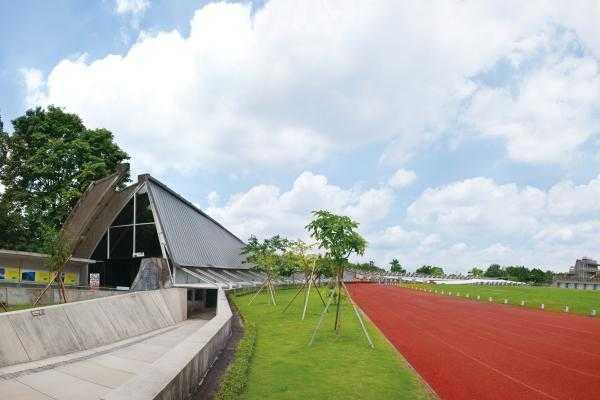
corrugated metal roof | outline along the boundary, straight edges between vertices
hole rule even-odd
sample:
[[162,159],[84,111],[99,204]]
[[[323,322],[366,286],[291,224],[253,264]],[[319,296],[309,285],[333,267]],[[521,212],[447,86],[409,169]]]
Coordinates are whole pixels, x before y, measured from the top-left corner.
[[248,265],[242,264],[244,258],[240,253],[244,243],[220,224],[163,184],[150,176],[146,175],[148,189],[166,240],[171,259],[177,264],[183,266],[233,268],[248,268]]

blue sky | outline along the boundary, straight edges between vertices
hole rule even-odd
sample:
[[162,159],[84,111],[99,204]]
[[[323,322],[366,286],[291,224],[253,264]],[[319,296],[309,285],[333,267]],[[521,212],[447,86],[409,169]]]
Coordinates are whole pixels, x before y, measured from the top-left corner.
[[131,156],[134,173],[150,172],[217,218],[241,236],[281,234],[305,238],[304,228],[311,209],[326,208],[355,217],[371,246],[364,258],[386,264],[395,256],[410,269],[425,263],[442,265],[452,272],[490,263],[534,265],[563,271],[579,256],[600,256],[596,238],[600,222],[600,42],[597,25],[600,10],[591,0],[575,11],[567,3],[536,1],[523,8],[504,2],[395,2],[389,1],[353,2],[328,0],[237,2],[125,0],[96,1],[0,2],[0,115],[10,131],[10,120],[34,105],[56,104],[80,115],[88,126],[109,128]]

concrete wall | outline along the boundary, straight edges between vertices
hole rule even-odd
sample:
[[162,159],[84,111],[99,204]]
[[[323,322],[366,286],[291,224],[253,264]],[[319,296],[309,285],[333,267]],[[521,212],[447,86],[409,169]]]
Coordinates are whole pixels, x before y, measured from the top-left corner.
[[177,400],[189,398],[198,386],[206,372],[224,347],[231,332],[232,313],[227,299],[223,290],[219,289],[218,295],[216,316],[196,332],[190,336],[153,364],[152,368],[145,370],[134,379],[126,383],[106,396],[103,400]]
[[[0,283],[0,301],[5,302],[9,305],[25,305],[32,304],[42,292],[46,285],[30,285],[16,284]],[[101,298],[118,294],[123,294],[123,291],[109,290],[95,290],[67,288],[66,292],[69,302],[83,301],[97,298]],[[54,288],[48,289],[40,301],[40,305],[46,305],[55,304],[60,302],[59,293],[58,289]]]
[[186,289],[173,288],[156,291],[137,292],[84,301],[0,314],[0,368],[8,365],[39,360],[51,357],[89,349],[115,342],[175,324],[187,318]]

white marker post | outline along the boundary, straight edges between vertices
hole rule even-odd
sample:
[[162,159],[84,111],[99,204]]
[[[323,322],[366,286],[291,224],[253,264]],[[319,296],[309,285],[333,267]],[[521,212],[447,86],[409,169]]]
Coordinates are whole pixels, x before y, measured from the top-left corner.
[[480,296],[478,294],[477,296],[477,300],[480,300]]
[[489,297],[489,302],[492,302],[493,301],[492,297]]
[[569,305],[565,306],[565,312],[568,313],[569,311],[569,306],[567,306]]
[[508,304],[508,300],[506,299],[504,299],[504,304]]
[[591,312],[591,316],[596,316],[596,311],[594,308]]
[[521,302],[521,306],[524,306],[525,305],[525,301],[523,299]]
[[544,310],[545,308],[544,304],[542,302],[541,307],[541,309]]

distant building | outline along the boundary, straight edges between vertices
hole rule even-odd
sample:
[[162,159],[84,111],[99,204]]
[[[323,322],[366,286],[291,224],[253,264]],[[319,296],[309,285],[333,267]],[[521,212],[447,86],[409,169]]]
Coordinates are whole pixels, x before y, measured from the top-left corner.
[[600,290],[600,265],[597,261],[587,257],[576,260],[575,265],[570,268],[568,273],[555,275],[553,284],[557,287],[581,289],[586,290]]

